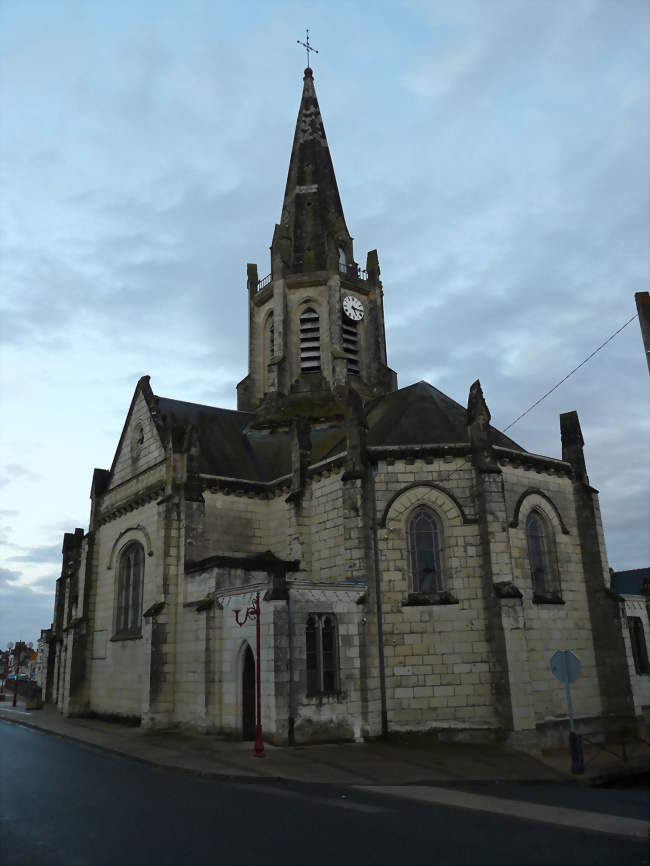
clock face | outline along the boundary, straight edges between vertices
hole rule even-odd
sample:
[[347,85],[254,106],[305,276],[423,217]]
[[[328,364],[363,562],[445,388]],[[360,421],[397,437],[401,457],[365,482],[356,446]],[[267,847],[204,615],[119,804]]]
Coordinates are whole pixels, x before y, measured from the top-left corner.
[[364,315],[364,308],[362,302],[356,297],[348,295],[343,300],[342,304],[344,312],[348,318],[354,321],[360,321]]

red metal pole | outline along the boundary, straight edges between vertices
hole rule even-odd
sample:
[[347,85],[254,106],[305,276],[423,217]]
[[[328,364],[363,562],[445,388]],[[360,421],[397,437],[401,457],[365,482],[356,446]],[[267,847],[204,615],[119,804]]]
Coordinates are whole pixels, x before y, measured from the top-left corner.
[[260,599],[259,592],[257,592],[255,605],[256,613],[256,636],[257,648],[256,681],[257,714],[256,735],[254,753],[255,757],[264,757],[264,745],[262,733],[261,710],[261,663],[260,640]]

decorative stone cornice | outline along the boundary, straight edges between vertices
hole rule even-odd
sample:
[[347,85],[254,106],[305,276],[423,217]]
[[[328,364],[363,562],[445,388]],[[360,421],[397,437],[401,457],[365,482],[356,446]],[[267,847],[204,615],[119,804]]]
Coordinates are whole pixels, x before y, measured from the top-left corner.
[[111,508],[107,508],[106,511],[100,513],[97,518],[97,525],[101,526],[107,523],[145,506],[151,502],[159,500],[165,491],[164,483],[156,482],[156,483],[123,500],[118,504]]

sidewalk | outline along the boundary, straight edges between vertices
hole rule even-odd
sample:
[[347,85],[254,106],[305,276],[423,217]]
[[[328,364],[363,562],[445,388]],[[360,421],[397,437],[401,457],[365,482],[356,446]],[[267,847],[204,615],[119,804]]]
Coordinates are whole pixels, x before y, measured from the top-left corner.
[[140,761],[202,775],[242,780],[271,780],[365,786],[433,785],[487,781],[538,782],[561,782],[571,779],[592,784],[605,778],[650,770],[650,748],[642,744],[629,745],[627,765],[612,753],[600,752],[585,756],[587,764],[585,776],[571,777],[568,750],[548,751],[538,757],[503,747],[439,742],[424,735],[401,735],[394,739],[364,743],[284,747],[265,745],[265,759],[253,758],[253,743],[220,739],[216,736],[184,731],[152,732],[137,727],[94,719],[64,718],[51,705],[36,711],[27,711],[21,702],[14,710],[10,703],[0,703],[0,718],[72,739]]

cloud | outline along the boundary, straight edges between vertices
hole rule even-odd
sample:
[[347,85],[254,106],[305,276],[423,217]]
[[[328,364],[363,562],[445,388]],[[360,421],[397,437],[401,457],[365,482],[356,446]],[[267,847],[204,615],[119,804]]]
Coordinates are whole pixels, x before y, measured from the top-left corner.
[[8,583],[10,581],[16,581],[20,579],[22,573],[1,567],[0,568],[0,585]]
[[16,562],[37,564],[48,563],[58,564],[61,559],[61,544],[41,546],[31,548],[27,548],[25,553],[13,555],[7,558],[7,562]]
[[21,574],[4,568],[0,568],[0,648],[5,647],[9,641],[30,640],[36,645],[41,629],[49,627],[52,621],[54,594],[54,578],[41,578],[33,585],[25,585],[15,582],[20,580]]
[[[92,466],[109,466],[136,381],[146,371],[159,395],[233,407],[236,381],[247,373],[246,261],[257,261],[261,276],[269,271],[268,246],[280,212],[301,78],[285,49],[287,6],[261,3],[251,22],[235,7],[225,16],[217,4],[188,5],[179,28],[175,10],[144,17],[137,3],[111,13],[108,28],[99,4],[83,18],[43,8],[37,20],[15,3],[0,34],[3,69],[0,91],[7,133],[0,138],[3,190],[0,202],[3,366],[3,416],[9,420],[0,487],[12,483],[4,539],[20,544],[14,562],[59,564],[51,533],[85,525],[59,516],[85,513]],[[634,313],[633,292],[649,284],[647,241],[650,213],[647,3],[582,0],[561,4],[459,2],[387,5],[372,19],[350,7],[343,32],[326,9],[319,10],[322,57],[337,51],[338,63],[318,69],[316,82],[346,217],[360,262],[369,248],[380,250],[389,361],[403,386],[424,377],[464,405],[471,382],[480,377],[495,425],[504,428]],[[594,359],[508,432],[528,450],[560,457],[559,412],[579,410],[591,482],[599,489],[609,554],[615,568],[647,565],[649,429],[647,375],[637,324],[633,323]],[[355,51],[360,31],[374,44],[372,53]],[[22,48],[26,39],[42,62],[34,66]],[[262,49],[267,73],[258,72]]]
[[[4,466],[0,471],[0,488],[4,487],[13,482],[18,481],[38,481],[41,477],[32,471],[27,467],[21,464],[16,463],[12,463]],[[8,509],[5,513],[9,513],[12,511]]]

